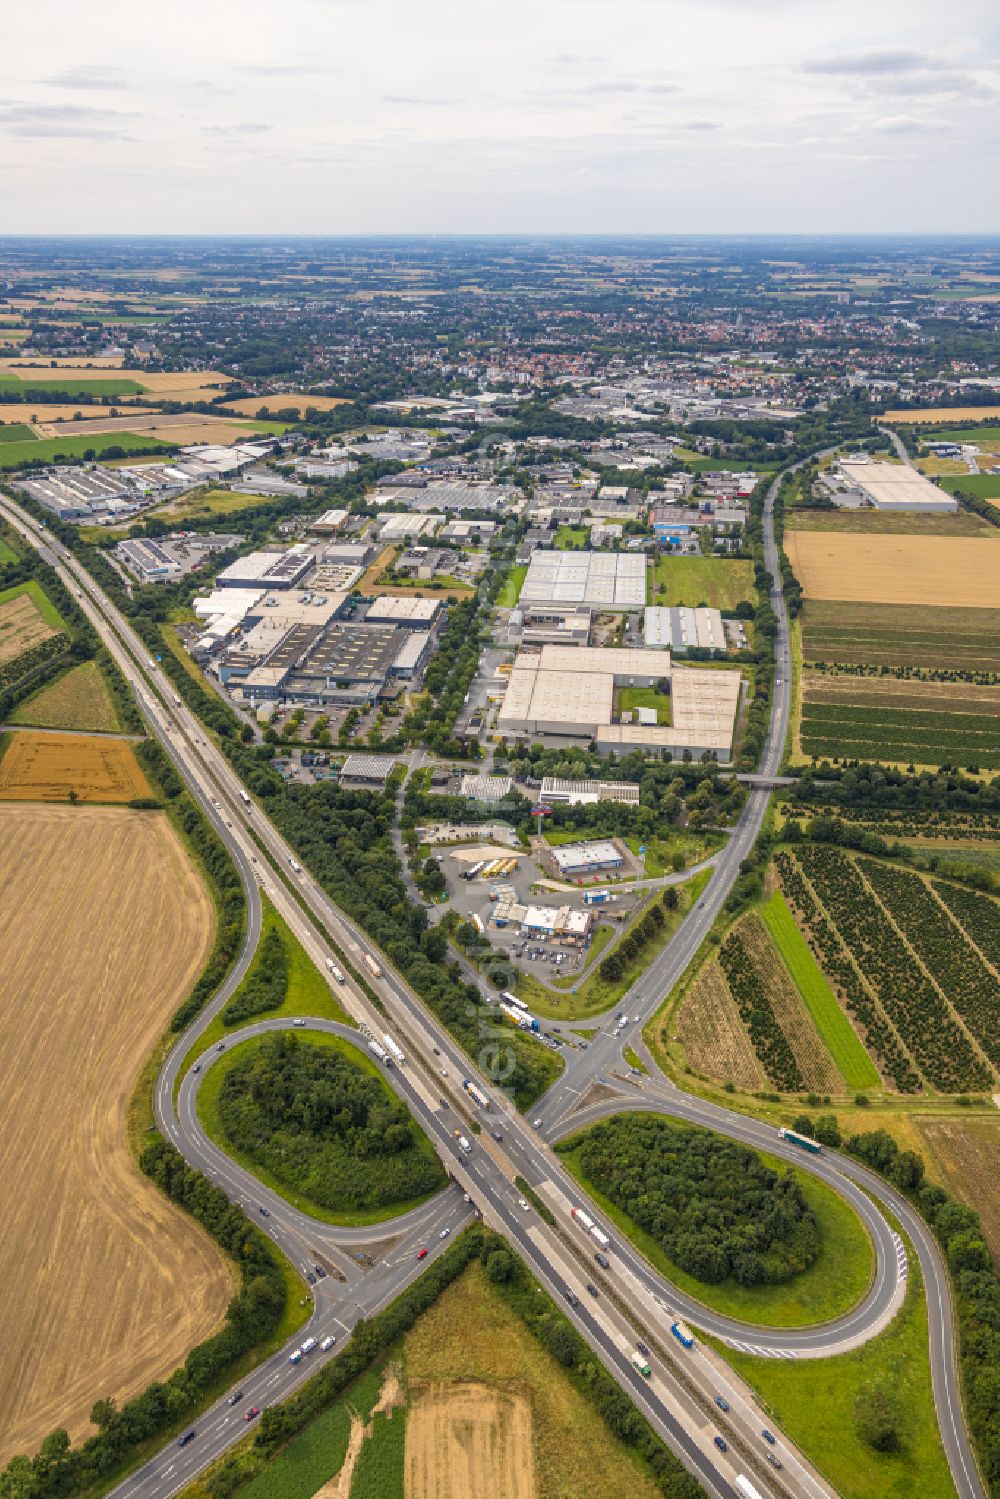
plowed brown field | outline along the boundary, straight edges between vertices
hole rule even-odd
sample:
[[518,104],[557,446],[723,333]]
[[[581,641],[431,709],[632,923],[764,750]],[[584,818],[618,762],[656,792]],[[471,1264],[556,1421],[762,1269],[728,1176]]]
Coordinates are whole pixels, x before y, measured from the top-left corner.
[[89,1432],[90,1407],[99,1396],[130,1397],[154,1378],[166,1377],[220,1321],[232,1288],[225,1263],[207,1236],[161,1196],[133,1165],[126,1144],[126,1107],[143,1063],[204,962],[214,920],[207,894],[162,815],[101,808],[16,807],[0,806],[0,895],[4,932],[0,1002],[0,1198],[5,1208],[0,1243],[0,1461],[35,1448],[50,1431],[63,1425],[75,1440]]
[[68,801],[70,790],[74,790],[79,801],[124,802],[153,795],[128,742],[71,734],[44,734],[25,731],[14,733],[0,761],[0,802],[16,800]]

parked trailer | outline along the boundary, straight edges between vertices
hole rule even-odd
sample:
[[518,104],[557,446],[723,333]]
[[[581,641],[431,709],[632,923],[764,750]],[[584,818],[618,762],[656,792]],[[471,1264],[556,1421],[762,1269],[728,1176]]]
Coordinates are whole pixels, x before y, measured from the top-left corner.
[[374,959],[369,953],[365,952],[362,955],[362,960],[369,971],[375,978],[382,978],[382,971],[380,967]]
[[671,1331],[674,1337],[686,1348],[694,1347],[695,1339],[689,1328],[682,1321],[678,1320],[671,1323]]
[[389,1033],[384,1033],[383,1038],[386,1047],[391,1054],[400,1065],[405,1064],[405,1054]]
[[474,1101],[478,1106],[484,1110],[489,1110],[491,1106],[490,1101],[486,1094],[470,1079],[463,1079],[463,1087],[467,1093]]
[[479,935],[481,936],[485,935],[485,928],[481,919],[477,913],[473,913],[471,919],[474,926]]
[[602,904],[607,902],[609,898],[609,892],[604,889],[599,891],[585,891],[583,898],[585,904],[589,905]]
[[739,1493],[744,1496],[744,1499],[762,1499],[760,1492],[750,1481],[746,1476],[741,1474],[735,1478],[734,1484]]
[[368,1048],[377,1059],[385,1063],[389,1061],[388,1055],[384,1047],[380,1045],[377,1041],[371,1040],[368,1043]]
[[787,1142],[795,1145],[811,1153],[821,1153],[822,1147],[820,1143],[807,1136],[785,1128],[780,1128],[778,1132],[780,1137]]
[[470,881],[476,877],[484,867],[484,861],[478,861],[466,870],[462,871],[460,876],[463,880]]
[[571,1207],[570,1212],[575,1221],[578,1223],[589,1233],[594,1227],[594,1220],[581,1208]]

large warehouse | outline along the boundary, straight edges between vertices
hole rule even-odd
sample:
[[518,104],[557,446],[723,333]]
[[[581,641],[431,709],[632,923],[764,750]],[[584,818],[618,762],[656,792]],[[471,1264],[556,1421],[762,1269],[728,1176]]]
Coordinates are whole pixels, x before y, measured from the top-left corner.
[[[738,671],[674,667],[666,650],[546,645],[537,653],[519,652],[513,666],[497,725],[500,734],[517,739],[567,738],[596,741],[599,750],[625,753],[637,748],[653,753],[681,756],[687,750],[695,757],[709,751],[720,760],[729,760],[743,679]],[[670,684],[671,724],[646,725],[620,722],[617,689],[624,687],[651,687],[665,678]]]
[[644,608],[646,597],[646,559],[641,553],[609,553],[536,550],[532,555],[519,598],[519,605],[577,605],[599,610],[616,611],[638,610]]
[[879,462],[848,462],[841,464],[842,473],[853,489],[858,490],[871,505],[882,511],[953,512],[959,508],[955,498],[931,482],[910,465]]

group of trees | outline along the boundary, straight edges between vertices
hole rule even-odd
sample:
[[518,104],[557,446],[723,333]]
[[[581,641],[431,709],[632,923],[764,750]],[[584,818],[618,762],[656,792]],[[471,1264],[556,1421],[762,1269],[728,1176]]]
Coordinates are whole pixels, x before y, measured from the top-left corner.
[[633,925],[600,964],[599,975],[606,982],[615,983],[624,978],[635,961],[663,932],[666,922],[665,912],[676,910],[679,898],[675,886],[667,886],[658,902],[652,905],[641,919]]
[[585,1179],[658,1241],[669,1258],[684,1271],[707,1283],[719,1283],[731,1278],[746,1287],[783,1283],[811,1266],[820,1251],[819,1228],[794,1177],[771,1170],[756,1153],[707,1130],[676,1125],[651,1116],[625,1115],[600,1123],[559,1149],[576,1149]]
[[380,1208],[424,1195],[444,1183],[443,1171],[435,1156],[425,1148],[407,1110],[377,1075],[370,1074],[341,1051],[280,1032],[238,1053],[228,1065],[219,1094],[219,1115],[229,1143],[269,1170],[280,1181],[325,1208],[335,1211]]
[[273,925],[265,932],[251,968],[233,998],[223,1011],[222,1018],[225,1026],[233,1026],[257,1014],[280,1008],[286,997],[288,981],[288,955],[280,931]]

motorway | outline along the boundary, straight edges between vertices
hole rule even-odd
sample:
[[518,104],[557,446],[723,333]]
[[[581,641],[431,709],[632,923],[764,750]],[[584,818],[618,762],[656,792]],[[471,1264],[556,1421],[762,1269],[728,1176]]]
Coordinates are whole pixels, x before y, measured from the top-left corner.
[[[61,573],[134,689],[151,732],[158,736],[234,858],[247,892],[247,936],[238,963],[217,995],[170,1052],[156,1088],[157,1121],[179,1150],[248,1210],[268,1208],[257,1220],[302,1271],[319,1264],[329,1272],[316,1284],[309,1335],[347,1337],[355,1321],[392,1299],[420,1270],[415,1247],[442,1252],[441,1230],[459,1228],[475,1211],[512,1242],[554,1299],[578,1294],[595,1275],[589,1244],[575,1245],[567,1205],[585,1200],[547,1144],[600,1114],[638,1106],[699,1122],[782,1156],[832,1182],[862,1212],[876,1247],[876,1274],[866,1300],[845,1318],[816,1329],[776,1333],[729,1322],[683,1297],[625,1244],[615,1244],[613,1273],[600,1283],[604,1296],[564,1307],[578,1329],[650,1422],[712,1495],[735,1496],[735,1474],[747,1471],[763,1495],[814,1495],[832,1491],[784,1440],[780,1476],[763,1465],[759,1432],[766,1419],[736,1377],[702,1347],[683,1357],[665,1330],[675,1313],[735,1343],[786,1357],[830,1353],[874,1334],[898,1306],[907,1264],[889,1227],[864,1193],[869,1192],[896,1211],[916,1244],[928,1290],[934,1384],[943,1439],[961,1499],[983,1493],[970,1452],[959,1405],[947,1278],[937,1248],[913,1211],[881,1182],[838,1156],[804,1160],[758,1122],[692,1098],[660,1079],[612,1088],[624,1044],[636,1044],[644,1024],[697,951],[759,830],[769,792],[754,788],[700,903],[626,998],[631,1025],[617,1036],[605,1025],[588,1050],[567,1056],[567,1071],[536,1108],[531,1126],[493,1092],[494,1112],[482,1121],[503,1137],[496,1143],[485,1130],[467,1157],[451,1134],[456,1122],[468,1131],[459,1079],[471,1071],[467,1058],[384,959],[380,978],[365,981],[376,992],[410,1064],[384,1074],[432,1140],[456,1184],[406,1218],[357,1232],[317,1223],[261,1187],[205,1138],[195,1112],[196,1075],[184,1072],[184,1058],[245,973],[259,939],[263,887],[321,971],[346,954],[356,971],[371,943],[305,873],[289,878],[294,855],[258,808],[247,819],[236,775],[192,714],[177,701],[126,620],[66,549],[20,508],[3,499],[0,509]],[[240,1412],[222,1401],[197,1421],[198,1439],[183,1449],[168,1448],[125,1480],[114,1493],[167,1499],[244,1432]],[[761,771],[771,777],[780,765],[790,709],[791,664],[783,597],[776,588],[772,600],[779,622],[774,703]],[[274,1403],[309,1375],[317,1355],[289,1366],[285,1349],[242,1383],[247,1403]],[[328,982],[357,1023],[378,1036],[387,1026],[359,985]],[[555,1230],[521,1207],[513,1175],[522,1174],[558,1212]],[[655,1348],[653,1380],[642,1380],[629,1361],[637,1332]],[[723,1387],[733,1395],[725,1421],[711,1402]],[[765,544],[769,570],[779,576],[770,523]],[[367,1242],[378,1252],[368,1268],[357,1258]],[[721,1429],[731,1449],[722,1457],[711,1440]],[[595,1087],[616,1097],[589,1102]],[[240,1035],[283,1025],[264,1021]],[[484,1006],[484,1041],[494,1028]],[[316,1019],[309,1026],[334,1030],[333,1023]]]

